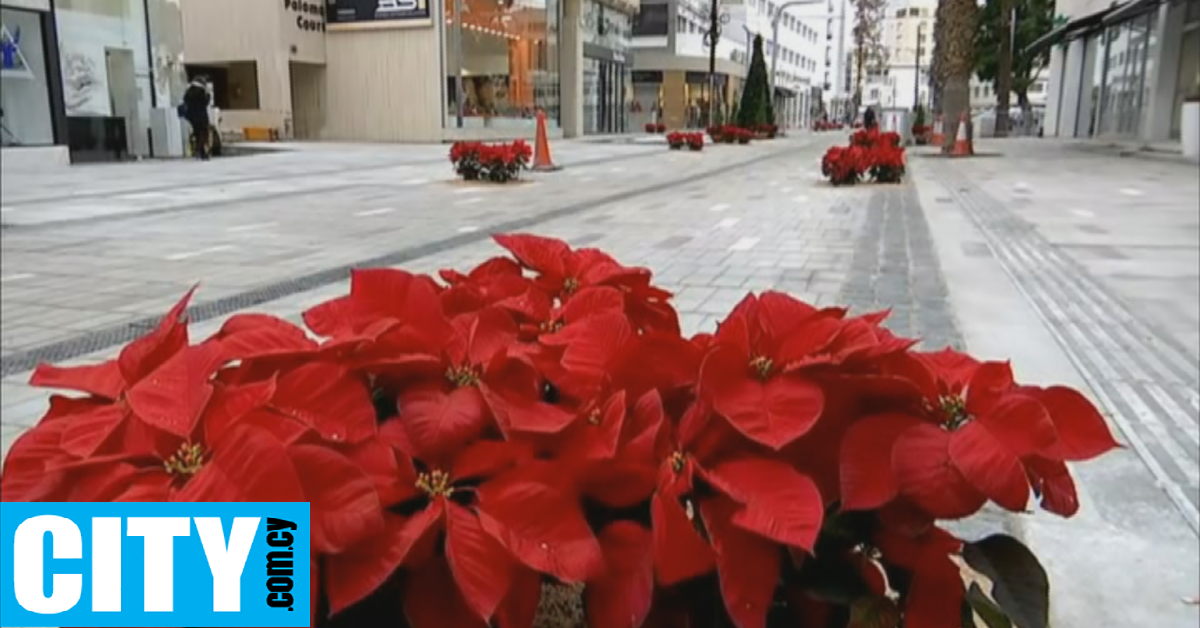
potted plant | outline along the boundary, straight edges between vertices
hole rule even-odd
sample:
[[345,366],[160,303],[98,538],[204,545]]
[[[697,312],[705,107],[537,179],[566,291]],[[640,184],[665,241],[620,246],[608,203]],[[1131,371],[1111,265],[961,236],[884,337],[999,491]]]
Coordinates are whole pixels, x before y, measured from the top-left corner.
[[740,127],[736,129],[736,135],[735,135],[737,143],[743,145],[749,144],[755,134],[751,130]]
[[903,148],[885,144],[879,144],[867,150],[865,158],[869,166],[869,171],[873,180],[878,183],[897,183],[901,181],[905,172],[905,152]]
[[667,134],[667,142],[671,150],[681,150],[686,140],[684,133],[677,131]]
[[695,151],[699,151],[703,149],[704,143],[704,134],[698,132],[687,134],[686,142],[690,150]]
[[649,134],[654,134],[657,130],[657,124],[652,122],[644,124],[644,131]]
[[1200,87],[1185,99],[1181,113],[1181,138],[1183,155],[1191,159],[1200,160]]
[[521,170],[527,167],[533,154],[532,148],[522,139],[511,143],[489,145],[478,142],[455,142],[451,147],[449,157],[456,173],[467,181],[483,180],[499,183],[504,183],[518,179]]
[[660,134],[665,133],[666,131],[666,125],[662,123],[657,123],[656,126],[655,131]]

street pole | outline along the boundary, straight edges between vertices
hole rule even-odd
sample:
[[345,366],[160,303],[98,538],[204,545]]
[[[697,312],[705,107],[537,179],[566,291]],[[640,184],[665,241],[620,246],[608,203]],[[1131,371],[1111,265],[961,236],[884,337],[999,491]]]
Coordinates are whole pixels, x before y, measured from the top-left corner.
[[709,42],[710,46],[709,61],[709,91],[708,118],[706,126],[713,126],[715,101],[716,101],[716,78],[715,63],[719,38],[719,15],[718,0],[711,0]]
[[922,56],[921,44],[924,22],[919,22],[917,29],[914,80],[914,94],[913,111],[916,111],[920,103],[919,93],[920,79],[921,56]]
[[464,94],[462,71],[462,47],[463,7],[463,0],[454,0],[453,4],[454,10],[454,20],[452,24],[452,44],[454,49],[457,66],[457,71],[455,76],[456,118],[457,128],[463,128],[464,106],[463,100]]

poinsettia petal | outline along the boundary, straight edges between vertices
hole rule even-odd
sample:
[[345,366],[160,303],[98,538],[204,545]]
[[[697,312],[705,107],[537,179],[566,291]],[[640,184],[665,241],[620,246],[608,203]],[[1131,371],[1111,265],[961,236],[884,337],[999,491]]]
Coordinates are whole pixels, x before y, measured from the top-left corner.
[[485,531],[484,526],[475,514],[456,504],[447,502],[447,525],[446,556],[457,583],[467,604],[478,616],[486,621],[491,619],[508,592],[515,567],[513,558],[499,542]]
[[966,481],[952,462],[949,452],[950,434],[939,428],[925,423],[906,430],[897,440],[892,453],[892,461],[901,493],[935,517],[945,519],[959,519],[973,514],[981,508],[986,501],[986,497]]
[[806,322],[809,317],[817,313],[817,309],[787,294],[769,290],[758,295],[758,319],[761,327],[774,338],[781,339],[787,335],[799,325]]
[[369,388],[363,381],[339,365],[326,362],[311,362],[282,374],[279,378],[271,403],[273,409],[310,427],[327,440],[340,443],[358,443],[376,434],[376,415]]
[[1097,457],[1120,446],[1114,438],[1104,418],[1092,403],[1078,391],[1063,386],[1056,386],[1043,389],[1024,389],[1020,391],[1033,397],[1046,408],[1057,434],[1057,442],[1042,452],[1046,457],[1069,461],[1084,461]]
[[961,608],[965,593],[963,581],[959,568],[946,556],[931,555],[921,561],[913,576],[913,580],[906,600],[905,611],[905,626],[913,628],[962,628]]
[[226,431],[222,438],[211,446],[211,459],[205,461],[198,473],[191,477],[176,496],[175,501],[186,502],[302,502],[306,500],[300,480],[283,444],[266,430],[245,424],[236,424]]
[[247,360],[271,356],[302,354],[315,351],[318,346],[303,329],[283,319],[274,316],[262,314],[237,314],[226,320],[215,337],[225,350],[225,359],[230,360]]
[[781,374],[770,377],[765,381],[751,377],[749,363],[737,352],[718,345],[705,360],[701,372],[701,386],[716,411],[726,417],[731,424],[750,439],[777,450],[807,433],[819,419],[824,407],[824,394],[819,386],[798,374]]
[[1030,488],[1020,461],[990,432],[987,426],[980,422],[971,422],[954,432],[950,438],[949,451],[955,466],[974,487],[993,501],[1011,511],[1021,512],[1025,510],[1028,504]]
[[157,369],[172,356],[188,345],[187,307],[198,285],[191,288],[167,313],[153,331],[131,342],[122,349],[117,360],[122,376],[127,386],[132,386]]
[[767,615],[772,605],[782,566],[782,556],[779,546],[769,540],[733,525],[731,518],[737,507],[731,500],[719,498],[702,501],[700,509],[715,552],[721,591],[727,611],[737,628],[765,628]]
[[1021,457],[1051,448],[1056,443],[1058,436],[1045,406],[1029,396],[1013,394],[1004,396],[993,403],[989,412],[976,418],[1015,456]]
[[559,277],[564,277],[565,270],[563,262],[564,258],[570,251],[570,247],[560,240],[524,234],[498,234],[493,236],[494,241],[514,255],[521,264],[538,272]]
[[412,388],[401,393],[398,402],[401,414],[398,420],[403,427],[417,457],[435,459],[454,451],[478,436],[487,426],[489,413],[479,387],[467,386],[445,392],[439,388]]
[[3,470],[0,474],[0,501],[42,501],[39,496],[58,487],[64,472],[48,472],[47,467],[49,462],[67,457],[60,448],[62,434],[70,421],[43,421],[17,437],[3,461]]
[[1078,511],[1080,506],[1075,484],[1065,463],[1061,461],[1033,456],[1023,460],[1024,466],[1035,494],[1039,495],[1041,506],[1046,510],[1064,517],[1073,517]]
[[208,381],[224,359],[219,345],[205,344],[184,348],[173,354],[160,366],[128,390],[126,397],[129,406],[142,421],[177,436],[186,437],[190,435],[211,395],[212,387]]
[[116,361],[108,361],[97,365],[84,365],[68,367],[62,367],[46,364],[39,365],[35,370],[29,382],[31,386],[72,390],[84,392],[111,400],[116,400],[127,386]]
[[742,506],[732,515],[732,523],[744,529],[785,545],[812,551],[823,521],[824,503],[814,482],[785,463],[765,458],[742,458],[721,463],[704,472],[704,477],[712,484]]
[[410,628],[487,628],[487,622],[482,619],[471,609],[464,594],[457,583],[449,565],[445,559],[439,558],[430,561],[407,576],[401,600],[404,613]]
[[514,569],[512,582],[509,592],[497,610],[495,621],[497,628],[532,628],[537,618],[542,597],[542,575],[536,571],[518,564]]
[[90,412],[72,417],[68,425],[64,428],[60,445],[63,451],[79,458],[91,457],[129,418],[129,411],[117,403],[112,405],[101,406]]
[[378,495],[372,482],[359,468],[339,453],[321,445],[295,445],[288,449],[310,506],[313,548],[320,552],[335,553],[342,551],[360,539],[379,532],[383,525],[383,515]]
[[478,491],[480,519],[485,529],[505,546],[520,561],[530,567],[566,582],[584,581],[603,567],[600,549],[577,503],[549,484],[528,480],[523,469],[483,484]]
[[691,578],[711,572],[716,565],[713,550],[699,534],[688,514],[676,500],[656,492],[651,503],[651,516],[654,539],[654,562],[658,582],[666,587]]
[[276,389],[276,381],[274,377],[260,382],[233,386],[217,384],[202,417],[202,422],[205,439],[209,442],[216,442],[227,428],[251,411],[262,407],[274,396]]
[[438,499],[409,519],[386,513],[382,532],[367,538],[346,552],[327,556],[326,577],[326,588],[332,614],[336,614],[365,598],[384,584],[394,571],[408,560],[422,546],[430,546],[436,539],[436,533],[442,529],[441,523],[444,512],[444,502]]
[[491,307],[478,312],[471,327],[468,349],[468,358],[471,364],[480,365],[488,364],[497,352],[502,351],[516,342],[518,331],[517,326],[508,312],[498,307]]
[[1006,362],[984,362],[975,369],[968,385],[966,399],[968,412],[973,415],[978,416],[988,413],[994,404],[1015,388],[1014,380],[1010,364]]
[[606,568],[603,575],[589,582],[584,591],[589,628],[630,628],[642,626],[649,614],[653,598],[654,584],[653,557],[653,536],[650,530],[630,521],[618,521],[605,527],[597,536],[605,558]]
[[450,472],[453,479],[458,482],[491,478],[533,457],[533,450],[519,442],[492,440],[480,440],[468,445],[454,456]]
[[864,418],[852,424],[843,437],[840,450],[840,477],[842,508],[846,510],[871,510],[879,507],[895,498],[899,490],[891,462],[894,444],[901,433],[920,423],[919,419],[905,414],[891,413]]

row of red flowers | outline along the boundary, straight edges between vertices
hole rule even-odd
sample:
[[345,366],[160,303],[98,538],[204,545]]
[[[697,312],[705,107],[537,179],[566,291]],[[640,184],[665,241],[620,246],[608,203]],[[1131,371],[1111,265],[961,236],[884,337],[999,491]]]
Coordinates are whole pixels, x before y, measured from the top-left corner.
[[818,120],[813,122],[813,131],[821,131],[842,130],[846,127],[844,124],[837,122],[833,122],[825,120]]
[[643,126],[646,133],[658,133],[660,134],[666,132],[666,125],[661,123],[647,123]]
[[747,144],[757,135],[754,131],[734,125],[725,125],[718,127],[711,127],[706,130],[714,143],[724,143],[729,144],[734,143]]
[[[955,351],[924,352],[882,327],[887,313],[854,315],[839,307],[817,308],[777,292],[748,295],[713,332],[684,338],[668,292],[654,286],[649,270],[624,266],[603,252],[525,234],[495,237],[513,256],[490,259],[466,273],[445,269],[438,280],[393,269],[355,270],[348,293],[304,312],[307,331],[270,315],[236,314],[209,340],[191,344],[185,314],[190,293],[148,334],[102,365],[37,368],[32,384],[86,393],[81,399],[54,395],[44,418],[14,443],[0,477],[4,501],[303,501],[312,504],[313,625],[405,625],[415,628],[531,627],[545,580],[584,584],[584,603],[591,628],[769,625],[841,628],[854,616],[859,625],[916,628],[960,627],[961,612],[982,599],[967,593],[956,558],[989,570],[999,600],[1024,618],[1045,616],[1043,592],[1035,584],[1004,590],[1012,574],[993,572],[1037,561],[1008,536],[962,542],[934,522],[970,516],[990,501],[1013,511],[1025,510],[1032,491],[1047,510],[1069,517],[1079,506],[1066,462],[1090,459],[1116,446],[1103,419],[1089,401],[1071,388],[1019,385],[1006,362],[981,362]],[[983,560],[1003,549],[1007,560]]]
[[822,173],[835,185],[847,185],[859,182],[864,176],[869,175],[875,182],[886,183],[899,182],[903,177],[906,167],[905,149],[900,146],[901,140],[899,134],[892,132],[880,132],[875,128],[855,131],[851,136],[849,147],[831,147],[822,158]]
[[479,142],[455,142],[450,149],[449,158],[457,174],[467,181],[482,180],[502,183],[518,179],[521,169],[527,167],[533,155],[532,149],[524,140],[518,140],[511,143],[494,144],[490,145]]
[[704,143],[704,135],[700,132],[681,132],[678,131],[667,134],[667,142],[671,149],[680,149],[686,145],[692,150],[697,151],[702,150]]

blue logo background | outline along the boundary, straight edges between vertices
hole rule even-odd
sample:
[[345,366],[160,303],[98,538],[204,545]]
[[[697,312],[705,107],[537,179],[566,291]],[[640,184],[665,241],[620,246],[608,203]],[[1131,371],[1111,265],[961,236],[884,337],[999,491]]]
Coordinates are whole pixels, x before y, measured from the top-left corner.
[[[310,527],[308,503],[30,503],[0,502],[0,625],[35,628],[91,626],[100,627],[190,626],[195,627],[304,627],[310,624]],[[127,517],[220,517],[227,545],[234,517],[259,517],[254,540],[241,574],[240,612],[213,612],[213,578],[194,520],[190,522],[190,535],[174,539],[173,580],[173,612],[144,612],[144,537],[127,535]],[[43,535],[43,592],[51,596],[53,574],[83,574],[82,596],[71,610],[50,616],[27,611],[15,599],[14,578],[29,577],[14,573],[14,540],[17,527],[27,519],[42,515],[57,515],[71,520],[79,529],[83,544],[82,559],[52,559],[51,535]],[[121,612],[92,612],[92,517],[121,517],[121,526]],[[292,610],[267,606],[266,553],[285,549],[267,545],[268,517],[288,520],[298,527],[290,532],[293,538]]]

